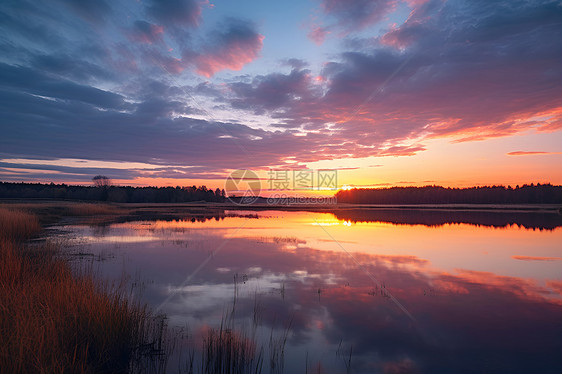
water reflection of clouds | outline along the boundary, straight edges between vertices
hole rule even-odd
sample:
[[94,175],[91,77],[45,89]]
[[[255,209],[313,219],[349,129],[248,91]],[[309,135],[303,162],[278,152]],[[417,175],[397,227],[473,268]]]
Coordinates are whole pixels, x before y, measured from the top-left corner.
[[[177,290],[177,285],[222,242],[229,231],[196,229],[183,232],[176,230],[167,231],[164,225],[152,233],[160,242],[135,242],[128,266],[153,281],[146,290],[146,299],[156,306],[171,292],[178,292],[165,309],[175,323],[209,323],[210,318],[218,322],[236,295],[236,319],[242,320],[252,319],[258,303],[263,328],[278,329],[292,320],[288,352],[310,350],[312,359],[323,360],[328,373],[338,345],[353,347],[352,368],[359,373],[382,372],[394,369],[427,372],[456,372],[472,366],[476,372],[492,368],[496,371],[547,371],[562,364],[554,353],[562,350],[562,322],[561,282],[554,278],[542,283],[531,277],[504,275],[471,267],[471,263],[451,269],[438,268],[422,251],[404,249],[397,253],[353,252],[355,259],[381,282],[414,315],[416,322],[409,320],[368,277],[347,254],[333,249],[333,242],[309,239],[312,234],[309,230],[299,237],[291,236],[293,227],[290,222],[284,225],[292,229],[283,232],[262,230],[230,239],[227,245],[190,284]],[[343,238],[367,249],[371,237],[383,241],[392,237],[392,231],[377,235],[357,231]],[[461,241],[464,227],[442,227],[438,229],[426,228],[410,231],[410,235],[420,234],[425,240],[434,235],[447,236],[447,230],[453,230]],[[534,266],[555,266],[558,261],[532,261]],[[187,247],[177,247],[170,238],[187,240]],[[480,234],[482,240],[488,240],[487,231],[471,231],[471,235]],[[93,250],[101,250],[108,241],[92,243]],[[495,236],[496,242],[513,243],[505,236]],[[393,231],[399,240],[406,229],[399,227]],[[281,223],[271,219],[271,224],[259,227],[278,227]],[[226,220],[216,223],[223,227],[234,226]],[[522,234],[514,229],[514,234],[537,237],[538,233]],[[341,372],[341,365],[333,368],[333,372]],[[400,240],[400,245],[416,243]],[[356,225],[344,229],[357,230]],[[441,244],[434,236],[434,245]],[[323,233],[316,227],[318,237]],[[484,255],[472,252],[477,257]]]

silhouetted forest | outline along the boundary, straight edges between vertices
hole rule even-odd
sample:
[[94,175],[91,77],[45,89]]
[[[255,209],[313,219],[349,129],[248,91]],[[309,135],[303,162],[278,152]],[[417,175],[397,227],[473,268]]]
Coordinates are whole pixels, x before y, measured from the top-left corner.
[[336,196],[338,203],[367,204],[557,204],[562,203],[562,187],[549,184],[531,184],[516,187],[494,186],[463,188],[446,188],[438,186],[412,187],[398,187],[375,189],[356,189],[337,191]]
[[61,184],[17,183],[0,182],[0,198],[18,198],[22,199],[35,198],[54,199],[100,201],[122,202],[127,203],[174,203],[198,201],[217,202],[225,202],[225,191],[220,189],[212,190],[205,186],[175,187],[140,187],[101,185],[91,186],[81,186]]

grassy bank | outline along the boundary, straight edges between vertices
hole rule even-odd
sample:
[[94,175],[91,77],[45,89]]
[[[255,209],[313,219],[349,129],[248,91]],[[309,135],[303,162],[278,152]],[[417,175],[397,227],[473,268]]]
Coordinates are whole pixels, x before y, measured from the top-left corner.
[[183,330],[167,329],[164,317],[155,318],[147,308],[131,300],[126,287],[109,285],[95,276],[86,263],[70,262],[63,249],[47,239],[41,239],[45,224],[65,222],[96,225],[119,220],[159,217],[180,217],[184,219],[200,219],[226,215],[213,209],[210,213],[199,208],[165,209],[143,209],[119,205],[66,202],[23,202],[0,203],[0,374],[25,372],[50,373],[164,373],[169,360],[173,360],[169,366],[181,373],[262,373],[269,364],[271,372],[282,372],[286,336],[280,341],[272,335],[269,342],[263,342],[256,338],[256,325],[249,329],[245,326],[235,326],[232,315],[225,316],[221,327],[211,327],[195,339],[182,340]]
[[[161,329],[155,328],[155,320],[146,308],[130,301],[123,289],[111,287],[94,278],[90,272],[73,270],[69,263],[58,255],[58,248],[47,242],[31,245],[28,240],[39,235],[42,230],[39,217],[35,214],[24,211],[20,207],[12,205],[8,208],[0,206],[0,338],[0,372],[6,373],[19,372],[67,372],[71,373],[128,372],[132,369],[145,367],[140,361],[163,356],[154,348],[159,346],[162,340]],[[90,205],[71,207],[77,215],[108,213],[112,208]],[[156,368],[162,365],[154,362],[150,366]]]

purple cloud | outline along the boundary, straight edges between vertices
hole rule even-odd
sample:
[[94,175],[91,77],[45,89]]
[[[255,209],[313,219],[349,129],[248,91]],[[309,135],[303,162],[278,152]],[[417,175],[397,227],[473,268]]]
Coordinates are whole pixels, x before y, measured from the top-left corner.
[[325,39],[330,32],[328,28],[326,27],[319,26],[315,25],[311,29],[308,34],[309,39],[310,39],[318,45],[320,45],[324,43]]
[[[96,36],[95,27],[77,17],[69,7],[49,7],[24,2],[0,4],[0,28],[6,37],[0,44],[6,56],[0,67],[0,91],[2,114],[0,148],[3,153],[31,157],[66,157],[111,160],[157,162],[163,165],[206,166],[211,173],[238,167],[256,168],[290,164],[286,160],[298,160],[300,166],[313,161],[350,157],[409,155],[425,150],[424,139],[451,136],[458,141],[476,140],[513,134],[533,128],[539,131],[559,131],[562,127],[562,87],[561,50],[558,41],[562,39],[562,5],[549,1],[416,2],[415,9],[403,24],[393,26],[379,37],[346,39],[343,52],[331,56],[318,73],[318,67],[297,59],[285,59],[279,72],[279,63],[258,76],[251,74],[203,83],[187,73],[191,68],[207,78],[225,69],[237,70],[260,57],[264,38],[252,22],[231,19],[214,27],[215,31],[205,36],[186,34],[184,25],[195,25],[197,11],[189,7],[190,2],[169,2],[147,5],[150,22],[138,19],[113,30],[118,34],[114,43],[105,43]],[[326,4],[332,15],[349,13],[357,25],[375,21],[368,7],[363,17],[354,8],[363,2],[351,2],[346,9],[342,2],[331,1]],[[234,108],[232,120],[202,120],[207,114],[193,108],[192,95],[206,100],[224,113]],[[257,129],[243,123],[246,119],[242,113],[258,114],[265,119]],[[379,15],[394,6],[392,2],[375,2]],[[111,7],[100,14],[109,20],[118,16]],[[58,22],[57,13],[65,14],[66,23]],[[168,12],[180,5],[177,15]],[[78,34],[81,44],[70,38]]]
[[302,96],[311,99],[310,90],[311,83],[309,74],[307,70],[299,70],[293,69],[289,75],[275,73],[264,76],[255,77],[251,83],[245,83],[239,82],[231,84],[230,87],[235,96],[231,103],[235,108],[251,109],[258,113],[263,113],[268,110],[270,111],[285,107],[289,108],[295,105],[295,101],[301,100]]
[[222,26],[221,30],[215,32],[209,45],[200,53],[195,56],[194,61],[197,73],[207,77],[211,77],[217,72],[225,69],[238,70],[258,57],[263,45],[264,36],[259,34],[252,23],[235,19],[228,19]]
[[[233,91],[238,96],[232,99],[233,106],[252,109],[257,113],[267,112],[287,127],[319,131],[338,153],[348,155],[348,141],[357,144],[352,156],[413,154],[424,149],[422,144],[402,144],[416,138],[451,136],[463,141],[510,135],[534,127],[544,131],[559,129],[562,122],[562,110],[559,103],[562,95],[562,71],[556,61],[562,60],[562,53],[556,40],[562,37],[562,6],[552,2],[522,3],[515,7],[506,2],[486,3],[486,12],[477,4],[442,3],[438,1],[422,4],[404,25],[390,31],[396,42],[390,43],[383,37],[375,47],[370,44],[359,50],[342,53],[341,60],[327,63],[322,74],[322,83],[309,79],[301,84],[288,84],[295,79],[295,74],[271,74],[248,83],[232,84]],[[267,90],[265,83],[276,82],[276,89]],[[548,118],[539,122],[534,118]]]

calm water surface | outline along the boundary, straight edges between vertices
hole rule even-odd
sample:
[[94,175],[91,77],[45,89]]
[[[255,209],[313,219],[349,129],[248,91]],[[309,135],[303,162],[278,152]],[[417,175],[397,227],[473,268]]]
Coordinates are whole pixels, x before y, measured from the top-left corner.
[[[308,373],[497,372],[562,372],[562,227],[557,223],[561,218],[525,216],[519,226],[504,216],[470,212],[465,217],[442,213],[396,212],[367,213],[253,212],[232,211],[210,219],[163,220],[116,223],[104,226],[69,226],[64,228],[73,237],[71,250],[98,254],[100,270],[105,277],[118,279],[124,272],[142,287],[142,299],[169,316],[169,326],[188,326],[191,347],[197,347],[208,328],[217,327],[227,315],[235,329],[250,333],[264,350],[264,372],[270,372],[271,342],[280,343],[287,332],[283,359],[277,358],[275,372],[298,373]],[[177,372],[177,363],[170,362],[170,372]]]

